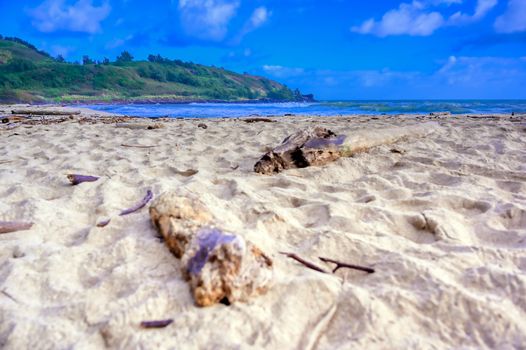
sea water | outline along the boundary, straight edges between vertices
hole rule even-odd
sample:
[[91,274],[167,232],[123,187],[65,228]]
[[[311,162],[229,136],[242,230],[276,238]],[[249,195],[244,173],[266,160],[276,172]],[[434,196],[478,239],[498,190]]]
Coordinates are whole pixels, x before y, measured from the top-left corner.
[[105,104],[85,105],[81,106],[107,112],[132,116],[151,117],[174,117],[197,118],[260,116],[306,115],[321,116],[355,115],[364,114],[378,115],[415,114],[428,114],[432,112],[449,112],[453,114],[459,114],[526,113],[526,100],[409,100],[405,101],[397,100],[395,101],[324,101],[309,103],[294,102],[276,103],[199,103],[177,104]]

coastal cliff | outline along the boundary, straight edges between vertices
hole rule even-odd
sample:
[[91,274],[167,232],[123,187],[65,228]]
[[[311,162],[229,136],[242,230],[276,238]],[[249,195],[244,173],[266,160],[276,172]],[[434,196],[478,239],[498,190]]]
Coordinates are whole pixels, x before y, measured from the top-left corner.
[[39,103],[53,102],[58,103],[92,102],[159,103],[209,102],[263,102],[314,101],[313,95],[304,95],[298,90],[293,91],[279,82],[246,73],[241,74],[218,67],[204,65],[165,58],[159,55],[149,55],[147,61],[134,61],[132,55],[125,51],[112,63],[106,58],[98,62],[84,55],[82,64],[66,62],[61,56],[54,58],[20,38],[4,38],[0,36],[0,103],[16,103],[20,102]]

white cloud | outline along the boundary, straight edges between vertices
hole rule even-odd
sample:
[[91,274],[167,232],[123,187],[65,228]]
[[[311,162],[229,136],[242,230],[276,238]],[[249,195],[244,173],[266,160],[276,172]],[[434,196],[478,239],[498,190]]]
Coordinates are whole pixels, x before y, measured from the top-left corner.
[[515,32],[526,31],[526,0],[508,0],[507,8],[503,15],[499,16],[495,21],[494,26],[497,32],[502,33],[511,33]]
[[219,41],[223,40],[227,33],[228,29],[228,25],[230,21],[236,14],[239,4],[238,0],[229,1],[225,0],[179,0],[179,7],[181,19],[181,23],[187,35],[195,37],[204,40]]
[[437,12],[426,12],[426,4],[419,1],[414,1],[411,3],[403,3],[396,9],[391,10],[385,13],[379,22],[372,18],[365,21],[359,26],[352,27],[351,31],[363,34],[372,34],[381,37],[392,35],[402,35],[425,36],[431,35],[434,31],[442,26],[445,22],[443,16]]
[[461,12],[457,12],[450,17],[449,20],[450,24],[464,24],[476,21],[481,19],[492,9],[498,4],[498,0],[478,0],[475,10],[473,15],[468,15]]
[[106,2],[99,6],[94,6],[91,0],[79,0],[72,5],[68,5],[65,0],[47,0],[36,8],[29,11],[29,14],[32,18],[32,24],[39,31],[47,33],[63,30],[75,32],[81,32],[93,34],[101,31],[100,22],[104,20],[109,14],[111,10],[110,5]]
[[249,23],[252,28],[255,29],[259,27],[265,23],[267,21],[270,14],[266,7],[262,6],[257,8],[256,8],[253,12],[250,18]]
[[[363,34],[371,34],[382,37],[393,35],[429,36],[441,27],[447,25],[459,25],[471,23],[481,19],[498,4],[498,0],[477,0],[477,4],[472,15],[466,14],[460,11],[455,13],[446,21],[440,12],[431,10],[432,7],[436,7],[442,5],[449,6],[461,4],[463,0],[414,0],[410,3],[401,3],[397,9],[393,9],[385,13],[380,21],[376,21],[373,17],[365,21],[360,25],[352,27],[350,31]],[[526,0],[510,0],[511,2],[516,1],[522,1],[526,4]]]
[[286,67],[278,65],[264,65],[263,70],[268,74],[278,78],[286,78],[298,76],[304,74],[305,70],[302,68]]
[[442,81],[451,86],[460,87],[464,87],[472,89],[478,89],[482,86],[499,86],[506,87],[524,83],[526,77],[524,72],[526,67],[525,62],[519,58],[497,57],[459,57],[451,56],[448,60],[436,73],[434,77],[438,82]]

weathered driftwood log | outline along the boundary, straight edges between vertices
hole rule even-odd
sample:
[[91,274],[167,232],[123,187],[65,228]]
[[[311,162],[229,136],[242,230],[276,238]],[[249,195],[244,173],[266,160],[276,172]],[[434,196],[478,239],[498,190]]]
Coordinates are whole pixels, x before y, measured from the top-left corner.
[[29,230],[33,225],[34,224],[30,222],[8,221],[0,221],[0,234],[13,232],[25,230]]
[[328,129],[317,127],[299,131],[289,136],[277,147],[263,155],[259,161],[255,164],[254,169],[257,173],[268,174],[278,173],[283,170],[293,168],[302,168],[314,165],[323,165],[336,160],[341,157],[348,157],[358,153],[383,144],[389,144],[413,137],[423,137],[435,131],[438,124],[431,122],[410,126],[368,130],[361,130],[352,135],[337,135]]
[[33,115],[77,115],[81,113],[80,111],[59,110],[37,109],[31,109],[23,110],[25,109],[22,109],[18,110],[11,110],[12,114]]
[[166,244],[172,253],[182,261],[182,271],[185,278],[189,283],[196,304],[200,306],[207,306],[220,302],[228,303],[246,300],[250,297],[265,292],[270,286],[273,274],[272,261],[259,248],[239,235],[226,232],[214,226],[212,216],[200,201],[180,196],[174,193],[164,193],[150,206],[150,214],[153,222],[164,238]]
[[338,147],[344,142],[345,137],[336,136],[333,132],[328,129],[317,127],[299,131],[285,138],[282,143],[271,151],[266,153],[255,165],[254,170],[259,173],[266,174],[278,173],[283,170],[293,168],[303,168],[312,165],[322,165],[338,159],[341,155]]

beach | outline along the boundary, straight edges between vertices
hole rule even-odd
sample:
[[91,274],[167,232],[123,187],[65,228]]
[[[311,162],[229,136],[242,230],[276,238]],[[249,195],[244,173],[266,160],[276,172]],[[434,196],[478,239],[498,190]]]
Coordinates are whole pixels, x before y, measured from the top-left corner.
[[[526,341],[526,116],[497,115],[367,115],[332,117],[289,116],[248,123],[241,118],[195,119],[113,117],[107,113],[71,107],[55,107],[51,110],[82,112],[78,114],[10,120],[0,127],[0,220],[33,222],[29,230],[0,234],[0,346],[7,349],[46,348],[98,349],[103,348],[262,349],[350,349],[523,348]],[[223,227],[255,243],[273,260],[275,276],[272,287],[266,293],[231,305],[196,306],[181,272],[180,263],[163,244],[146,208],[122,217],[117,214],[142,199],[149,189],[155,198],[170,190],[197,196]],[[287,170],[273,176],[254,173],[254,163],[293,132],[318,125],[352,138],[353,133],[416,125],[431,121],[437,123],[435,133],[375,147],[350,157],[343,157],[327,165]],[[375,268],[373,274],[347,269],[325,274],[309,269],[279,252],[292,252],[330,271],[334,266],[318,260],[322,257]],[[98,181],[71,186],[65,174],[97,175]],[[173,323],[162,329],[143,329],[141,321],[173,319]],[[37,107],[0,105],[0,116],[12,117],[11,110]],[[106,227],[96,227],[105,218],[112,218]]]

